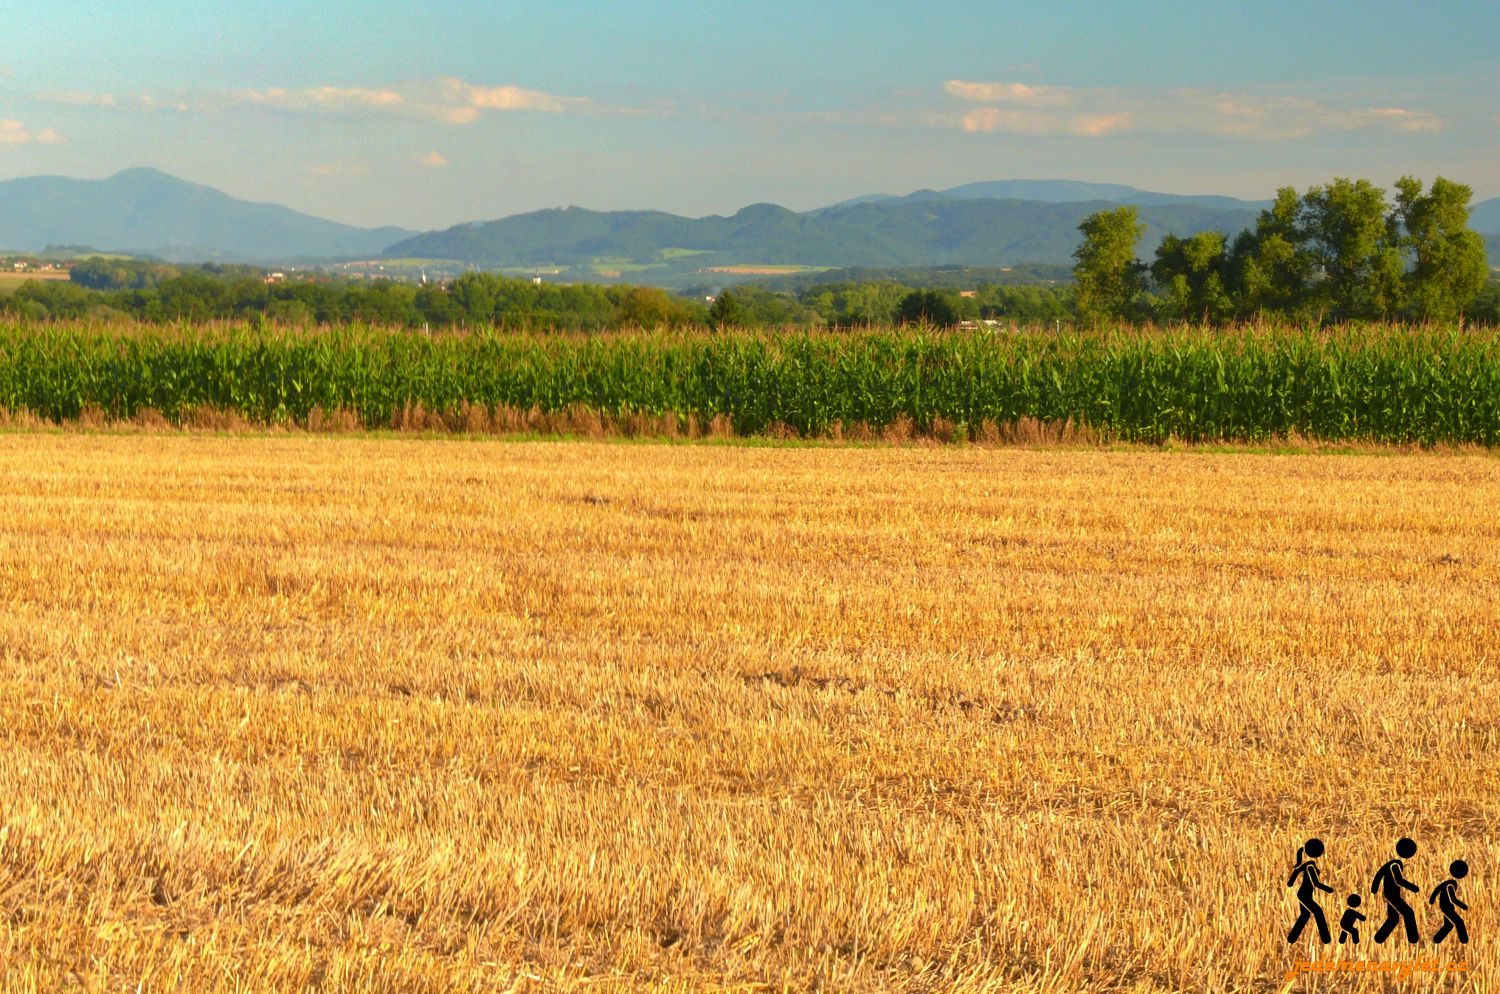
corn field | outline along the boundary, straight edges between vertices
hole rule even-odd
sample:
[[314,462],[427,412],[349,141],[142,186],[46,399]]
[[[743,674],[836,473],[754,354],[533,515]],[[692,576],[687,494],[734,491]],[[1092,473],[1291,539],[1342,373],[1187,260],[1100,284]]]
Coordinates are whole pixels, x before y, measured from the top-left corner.
[[92,412],[124,420],[150,410],[174,423],[199,410],[229,412],[255,423],[308,424],[327,412],[345,412],[365,428],[392,426],[414,405],[452,420],[462,410],[589,411],[608,417],[673,415],[702,422],[727,421],[738,435],[775,433],[819,438],[856,425],[877,429],[904,421],[920,433],[963,439],[1022,421],[1070,424],[1125,441],[1253,441],[1287,437],[1391,443],[1500,444],[1500,339],[1493,331],[1378,325],[1319,332],[1290,326],[1053,334],[1042,332],[941,332],[930,329],[873,329],[850,333],[630,332],[590,335],[524,335],[489,332],[431,335],[360,325],[303,331],[228,324],[144,329],[126,325],[0,323],[0,408],[53,421],[76,419]]

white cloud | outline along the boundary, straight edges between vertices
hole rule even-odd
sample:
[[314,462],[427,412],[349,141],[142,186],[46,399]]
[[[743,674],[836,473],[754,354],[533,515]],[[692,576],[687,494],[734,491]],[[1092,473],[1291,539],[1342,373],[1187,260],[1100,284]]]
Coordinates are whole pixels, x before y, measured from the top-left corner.
[[50,128],[35,132],[31,131],[20,121],[12,119],[0,119],[0,146],[10,146],[30,144],[53,144],[62,140],[58,132]]
[[114,94],[106,93],[92,93],[77,91],[49,91],[35,94],[35,98],[45,102],[69,105],[84,106],[113,107],[117,105],[118,99]]
[[1092,137],[1131,130],[1135,122],[1134,114],[1128,112],[1117,112],[1112,113],[1077,116],[1071,122],[1071,129],[1074,134]]
[[586,98],[563,96],[511,85],[485,86],[450,77],[378,87],[332,87],[244,89],[202,96],[196,109],[209,110],[240,106],[261,107],[297,113],[372,116],[392,115],[458,125],[471,124],[486,114],[520,112],[556,114],[590,110],[604,110]]
[[1035,111],[993,107],[984,107],[966,113],[961,120],[962,127],[968,132],[1001,132],[1024,135],[1072,135],[1084,137],[1095,137],[1128,130],[1134,125],[1134,116],[1126,111],[1109,114],[1058,115]]
[[945,85],[945,90],[951,95],[968,101],[984,103],[1013,103],[1034,106],[1065,106],[1072,103],[1074,98],[1073,93],[1060,88],[1044,86],[1032,86],[1018,82],[1003,83],[999,82],[983,83],[958,80],[950,80]]
[[403,102],[403,96],[391,89],[342,88],[323,86],[296,90],[277,88],[262,90],[243,89],[231,91],[226,95],[229,102],[299,111],[355,111],[363,109],[389,110],[398,108]]
[[1381,125],[1408,132],[1439,132],[1444,126],[1443,120],[1431,114],[1399,108],[1374,108],[1364,111],[1353,112],[1349,117],[1357,127],[1367,123]]
[[194,106],[186,100],[156,97],[150,94],[140,94],[131,98],[131,103],[141,108],[149,110],[171,110],[185,113],[194,110]]
[[554,94],[512,85],[491,86],[472,83],[451,76],[370,87],[319,86],[299,88],[270,87],[261,89],[245,88],[184,94],[142,93],[127,96],[76,91],[48,91],[31,94],[33,99],[56,104],[137,110],[170,110],[209,113],[247,107],[303,114],[329,114],[353,117],[390,115],[435,121],[455,125],[468,125],[489,114],[518,113],[639,113],[631,110],[603,106],[586,98]]
[[434,150],[423,155],[418,158],[418,164],[424,167],[431,168],[442,168],[449,165],[449,158]]
[[587,109],[593,105],[585,98],[561,96],[511,85],[499,86],[476,85],[453,77],[440,77],[435,82],[435,89],[427,95],[425,106],[442,120],[457,124],[468,124],[484,111],[558,113]]
[[1190,88],[1158,91],[1034,86],[1018,82],[975,82],[951,79],[943,86],[946,93],[963,101],[985,105],[959,114],[955,122],[966,131],[1008,133],[1024,135],[1070,135],[1092,137],[1129,133],[1162,135],[1190,133],[1258,140],[1290,140],[1320,133],[1377,130],[1416,133],[1433,133],[1444,128],[1444,120],[1428,112],[1397,107],[1339,108],[1306,97],[1218,91]]
[[146,93],[122,94],[65,90],[67,91],[40,91],[29,94],[29,99],[39,102],[78,107],[89,107],[105,109],[144,110],[171,110],[185,112],[195,109],[195,105],[180,97],[167,97]]

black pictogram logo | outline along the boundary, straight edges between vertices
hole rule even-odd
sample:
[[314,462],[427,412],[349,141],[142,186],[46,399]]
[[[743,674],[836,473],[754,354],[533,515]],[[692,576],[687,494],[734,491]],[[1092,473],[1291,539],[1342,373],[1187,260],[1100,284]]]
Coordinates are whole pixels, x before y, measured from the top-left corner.
[[1371,894],[1380,893],[1387,903],[1387,916],[1374,936],[1375,943],[1384,943],[1398,923],[1404,924],[1407,941],[1415,945],[1420,939],[1413,910],[1404,898],[1402,890],[1419,893],[1419,888],[1402,876],[1403,860],[1412,858],[1417,852],[1416,842],[1408,838],[1402,838],[1397,842],[1395,851],[1398,858],[1387,860],[1376,873],[1371,886]]
[[1350,939],[1355,945],[1360,942],[1359,928],[1358,923],[1365,920],[1366,916],[1356,910],[1362,901],[1359,894],[1350,894],[1347,899],[1347,907],[1340,921],[1340,928],[1339,943],[1343,944]]
[[1457,897],[1457,882],[1468,874],[1468,865],[1463,859],[1452,861],[1449,868],[1450,878],[1437,886],[1429,898],[1429,904],[1436,903],[1445,920],[1432,939],[1436,943],[1442,943],[1451,932],[1455,932],[1460,943],[1468,943],[1468,933],[1464,920],[1457,913],[1457,909],[1468,910],[1468,906]]
[[1297,886],[1296,896],[1301,909],[1287,937],[1288,943],[1295,943],[1310,920],[1315,922],[1321,942],[1326,944],[1332,941],[1325,916],[1316,896],[1317,891],[1332,893],[1333,888],[1323,884],[1318,877],[1316,859],[1322,857],[1325,850],[1322,841],[1317,838],[1310,838],[1298,850],[1293,872],[1287,883],[1288,887]]
[[[1413,839],[1402,837],[1395,845],[1395,856],[1383,863],[1373,876],[1370,890],[1385,901],[1385,917],[1372,937],[1377,944],[1384,944],[1400,925],[1409,944],[1420,942],[1416,912],[1406,898],[1407,893],[1420,894],[1420,888],[1405,876],[1406,862],[1416,856],[1419,848]],[[1329,926],[1319,899],[1319,893],[1334,893],[1334,888],[1321,881],[1317,862],[1326,852],[1322,839],[1310,838],[1297,851],[1292,872],[1285,886],[1294,888],[1299,910],[1287,937],[1288,943],[1297,943],[1308,923],[1315,924],[1320,942],[1326,945],[1332,942]],[[1433,943],[1441,943],[1454,934],[1462,944],[1469,941],[1468,929],[1460,912],[1469,908],[1458,896],[1459,881],[1468,875],[1469,867],[1463,859],[1456,859],[1449,866],[1449,877],[1432,890],[1427,903],[1436,906],[1443,920],[1432,937]],[[1339,943],[1360,943],[1360,925],[1367,917],[1358,910],[1361,903],[1360,894],[1354,893],[1347,896],[1346,907],[1339,921]]]

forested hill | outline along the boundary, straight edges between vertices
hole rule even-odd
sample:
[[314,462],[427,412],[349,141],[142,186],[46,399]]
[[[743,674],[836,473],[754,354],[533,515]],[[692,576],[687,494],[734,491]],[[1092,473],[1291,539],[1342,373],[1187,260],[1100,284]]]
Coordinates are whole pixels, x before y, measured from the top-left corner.
[[[388,249],[386,256],[451,259],[486,267],[573,266],[608,259],[641,265],[679,258],[697,267],[744,264],[838,267],[960,264],[1000,266],[1026,262],[1067,263],[1079,241],[1078,226],[1085,216],[1114,205],[1106,200],[1054,203],[1015,199],[969,199],[937,193],[933,196],[850,203],[801,214],[770,204],[751,205],[733,215],[692,219],[659,212],[599,212],[577,208],[539,211],[484,223],[463,225],[401,241]],[[1142,205],[1139,213],[1149,229],[1141,247],[1149,253],[1167,232],[1183,235],[1214,228],[1231,234],[1253,224],[1258,212],[1250,207],[1231,209],[1190,204]]]
[[0,182],[0,248],[38,251],[50,245],[88,246],[99,250],[149,254],[171,261],[288,261],[299,258],[369,257],[412,232],[396,227],[365,229],[308,216],[282,206],[241,201],[215,189],[181,180],[153,169],[129,169],[102,180],[82,180],[53,176],[30,177]]

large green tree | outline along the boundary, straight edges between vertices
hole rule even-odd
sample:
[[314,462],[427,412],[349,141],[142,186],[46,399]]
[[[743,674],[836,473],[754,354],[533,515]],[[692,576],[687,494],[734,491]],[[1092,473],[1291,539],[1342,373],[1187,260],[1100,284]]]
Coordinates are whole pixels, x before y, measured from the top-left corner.
[[689,323],[694,317],[694,313],[685,301],[672,296],[657,287],[620,287],[617,294],[617,322],[622,325],[651,329],[666,326],[679,326]]
[[1184,239],[1169,234],[1158,247],[1150,272],[1163,297],[1162,306],[1164,316],[1176,320],[1199,320],[1216,323],[1229,319],[1233,310],[1233,304],[1226,286],[1229,263],[1225,234],[1210,229]]
[[1490,273],[1483,238],[1469,228],[1471,190],[1468,186],[1437,177],[1425,195],[1421,181],[1408,176],[1398,179],[1394,214],[1402,230],[1401,245],[1412,263],[1406,275],[1406,297],[1409,309],[1415,317],[1436,320],[1451,320],[1466,312],[1484,288]]
[[902,324],[919,324],[943,327],[952,327],[959,323],[958,312],[953,302],[944,294],[936,290],[928,289],[910,291],[901,301],[897,310],[897,321]]
[[1087,323],[1127,319],[1134,315],[1137,297],[1144,288],[1145,265],[1137,259],[1135,248],[1146,229],[1134,205],[1090,214],[1078,225],[1084,239],[1074,252],[1075,301],[1079,318]]
[[473,324],[481,324],[494,321],[497,293],[503,282],[499,277],[488,273],[470,272],[463,274],[449,284],[447,291],[455,310],[463,320]]
[[748,324],[746,311],[738,297],[726,289],[718,294],[708,312],[708,320],[711,325],[720,328],[739,327]]
[[1399,311],[1404,301],[1403,263],[1399,235],[1394,219],[1387,214],[1385,192],[1367,180],[1337,179],[1325,186],[1311,188],[1302,199],[1302,229],[1316,265],[1323,277],[1310,286],[1314,298],[1325,312],[1334,318],[1382,318]]
[[883,281],[841,284],[823,288],[805,297],[802,302],[818,314],[830,327],[855,327],[888,323],[897,319],[897,310],[901,302],[911,289],[899,283]]
[[1294,188],[1286,187],[1278,190],[1272,206],[1261,212],[1252,231],[1243,232],[1235,239],[1231,255],[1232,288],[1240,315],[1271,313],[1297,315],[1305,306],[1316,261],[1305,246],[1301,220],[1301,201]]

